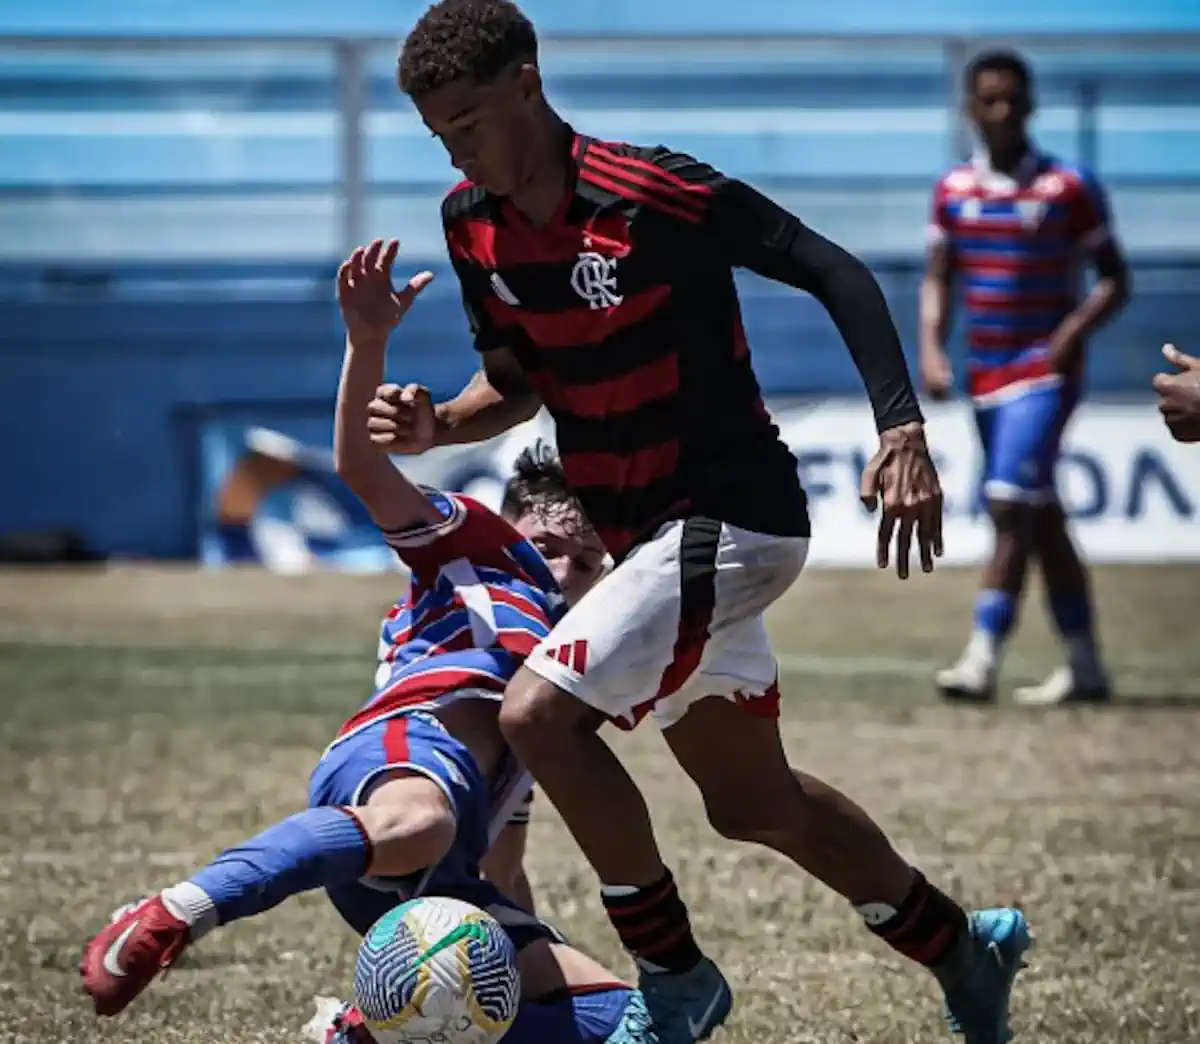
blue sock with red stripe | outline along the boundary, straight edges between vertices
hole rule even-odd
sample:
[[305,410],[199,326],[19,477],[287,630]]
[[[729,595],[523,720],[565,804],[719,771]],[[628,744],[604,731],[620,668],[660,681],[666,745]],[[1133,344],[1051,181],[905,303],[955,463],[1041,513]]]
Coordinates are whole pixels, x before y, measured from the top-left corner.
[[192,939],[213,927],[269,910],[294,894],[324,886],[357,879],[366,873],[370,861],[371,845],[361,825],[350,810],[339,807],[318,807],[301,812],[272,826],[255,837],[224,852],[187,881],[163,892],[163,900],[171,911],[193,926]]

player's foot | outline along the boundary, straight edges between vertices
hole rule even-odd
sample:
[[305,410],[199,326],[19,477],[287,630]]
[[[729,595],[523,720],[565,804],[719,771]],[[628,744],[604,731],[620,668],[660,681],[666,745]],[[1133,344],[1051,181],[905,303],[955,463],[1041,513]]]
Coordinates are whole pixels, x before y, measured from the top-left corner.
[[974,912],[969,915],[969,933],[960,942],[947,962],[935,971],[944,989],[946,1021],[952,1033],[962,1036],[965,1044],[1005,1044],[1013,1038],[1008,1019],[1010,998],[1016,974],[1024,966],[1023,955],[1033,945],[1023,913],[1013,909],[1002,908]]
[[640,992],[634,991],[631,996],[620,1024],[607,1039],[605,1044],[660,1044],[661,1039],[655,1028],[644,998]]
[[1073,704],[1103,703],[1111,697],[1110,682],[1102,667],[1097,664],[1087,666],[1063,666],[1057,669],[1040,685],[1020,687],[1014,691],[1014,699],[1019,705],[1029,707],[1049,707]]
[[732,993],[728,983],[719,969],[710,959],[705,958],[693,970],[682,974],[642,973],[639,986],[660,1044],[689,1044],[707,1039],[727,1018],[732,1009]]
[[160,896],[155,896],[125,912],[88,943],[79,966],[85,992],[91,997],[97,1015],[115,1016],[131,1003],[161,971],[167,968],[179,958],[189,941],[189,925],[169,911]]
[[936,680],[940,695],[947,701],[963,703],[985,703],[993,701],[995,697],[996,669],[994,663],[967,653],[950,668],[938,672]]
[[375,1039],[364,1024],[362,1013],[353,1005],[328,996],[316,996],[314,1000],[317,1012],[302,1029],[303,1038],[315,1044],[376,1044]]

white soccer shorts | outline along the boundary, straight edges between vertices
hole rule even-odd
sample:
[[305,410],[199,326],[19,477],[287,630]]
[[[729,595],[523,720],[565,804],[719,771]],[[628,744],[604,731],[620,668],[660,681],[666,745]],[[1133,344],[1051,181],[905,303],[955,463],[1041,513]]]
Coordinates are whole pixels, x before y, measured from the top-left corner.
[[527,667],[629,730],[649,715],[662,730],[678,722],[691,704],[707,696],[723,696],[746,707],[749,712],[768,717],[778,716],[778,668],[763,621],[763,612],[789,588],[803,568],[809,545],[808,538],[769,536],[706,518],[696,517],[667,523],[583,597],[526,660]]

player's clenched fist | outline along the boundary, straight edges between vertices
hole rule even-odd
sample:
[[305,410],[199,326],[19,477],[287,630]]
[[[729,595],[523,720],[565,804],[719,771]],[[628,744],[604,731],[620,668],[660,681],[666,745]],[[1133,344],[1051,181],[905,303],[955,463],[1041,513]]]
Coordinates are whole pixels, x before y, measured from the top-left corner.
[[433,446],[435,433],[435,416],[433,403],[428,389],[418,384],[409,384],[403,387],[393,384],[385,384],[377,388],[375,398],[368,404],[368,427],[372,442],[387,452],[399,454],[416,454],[424,452]]
[[399,241],[376,239],[369,246],[357,248],[339,268],[337,279],[337,297],[350,342],[357,348],[385,347],[389,335],[401,320],[417,297],[433,279],[432,272],[422,271],[413,276],[403,288],[397,291],[392,282],[392,268],[398,254]]

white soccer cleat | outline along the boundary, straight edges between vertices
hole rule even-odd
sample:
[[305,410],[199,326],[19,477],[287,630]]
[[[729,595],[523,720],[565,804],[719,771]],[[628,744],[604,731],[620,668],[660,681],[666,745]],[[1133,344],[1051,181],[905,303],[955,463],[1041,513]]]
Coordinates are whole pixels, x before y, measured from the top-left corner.
[[1103,703],[1111,697],[1111,687],[1107,675],[1098,663],[1087,667],[1063,666],[1057,669],[1040,685],[1020,687],[1014,691],[1014,699],[1017,704],[1028,707],[1049,707],[1085,703]]
[[951,702],[974,703],[986,703],[995,700],[996,668],[994,663],[968,653],[950,668],[937,672],[936,682],[942,698]]

